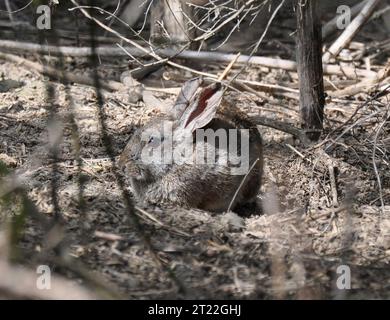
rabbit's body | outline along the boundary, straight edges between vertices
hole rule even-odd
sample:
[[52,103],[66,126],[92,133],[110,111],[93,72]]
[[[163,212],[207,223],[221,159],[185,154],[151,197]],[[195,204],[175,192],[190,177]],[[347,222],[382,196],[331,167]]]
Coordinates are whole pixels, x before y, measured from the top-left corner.
[[[245,114],[225,103],[220,104],[216,96],[216,89],[205,89],[194,99],[196,88],[195,79],[187,85],[187,93],[183,87],[182,93],[169,115],[162,115],[153,119],[135,132],[127,145],[120,158],[120,164],[123,168],[126,175],[130,177],[130,182],[135,196],[139,201],[160,205],[176,205],[186,207],[194,207],[217,212],[226,211],[229,207],[234,208],[236,204],[244,203],[253,201],[260,188],[262,169],[262,146],[261,137],[256,127],[247,119]],[[237,173],[237,163],[242,164],[244,158],[240,151],[245,136],[237,135],[239,141],[232,141],[238,144],[238,153],[233,153],[219,140],[215,143],[206,139],[197,139],[197,129],[209,129],[213,132],[225,133],[229,148],[231,138],[228,132],[232,129],[248,129],[249,154],[246,159],[249,165],[246,171]],[[194,151],[183,162],[177,161],[162,161],[158,157],[162,154],[156,151],[159,147],[165,153],[171,147],[174,153],[185,145],[184,137],[188,134],[192,143],[190,148]],[[198,161],[194,158],[198,155],[202,155],[201,150],[207,155],[216,155],[209,161]],[[146,161],[142,153],[155,152],[157,153]],[[185,106],[183,104],[183,96],[192,93]],[[171,132],[165,128],[173,128],[173,138],[168,136]]]

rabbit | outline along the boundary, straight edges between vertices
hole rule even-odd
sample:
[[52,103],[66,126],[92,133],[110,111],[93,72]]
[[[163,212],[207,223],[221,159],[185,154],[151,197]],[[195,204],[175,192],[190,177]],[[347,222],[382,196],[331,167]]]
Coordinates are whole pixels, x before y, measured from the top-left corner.
[[[254,202],[260,188],[263,168],[262,139],[257,127],[237,108],[226,103],[222,98],[223,90],[218,82],[201,89],[202,78],[194,78],[185,83],[174,105],[153,118],[134,132],[119,158],[119,165],[125,176],[129,178],[132,190],[136,199],[147,204],[180,206],[187,208],[196,208],[216,212],[224,212],[239,205]],[[249,165],[244,172],[237,166],[243,155],[243,151],[236,153],[230,152],[220,140],[215,139],[214,144],[205,138],[197,140],[200,129],[206,130],[210,129],[227,137],[229,132],[238,132],[230,129],[246,129],[247,136],[237,134],[237,149],[242,149],[241,145],[246,137],[248,148],[245,159]],[[215,154],[214,161],[194,161],[195,157],[202,154],[207,156]],[[167,156],[169,161],[161,161],[161,155]],[[228,140],[234,142],[229,134]],[[186,150],[190,156],[184,156]]]

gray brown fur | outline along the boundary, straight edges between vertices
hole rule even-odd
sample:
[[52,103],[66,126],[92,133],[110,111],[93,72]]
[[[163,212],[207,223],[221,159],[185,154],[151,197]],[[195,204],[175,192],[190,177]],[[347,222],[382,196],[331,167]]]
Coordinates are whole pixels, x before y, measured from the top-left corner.
[[[120,157],[119,163],[125,174],[129,178],[133,193],[138,201],[162,206],[167,205],[175,205],[185,207],[193,207],[211,211],[220,212],[226,211],[235,194],[246,175],[231,175],[229,165],[205,164],[173,164],[159,165],[143,163],[140,156],[143,148],[149,148],[148,142],[141,140],[141,135],[151,129],[161,128],[163,122],[172,124],[175,130],[181,130],[178,125],[184,119],[177,119],[179,113],[177,109],[183,108],[183,104],[175,108],[176,104],[168,114],[163,114],[152,119],[134,133]],[[246,178],[235,199],[232,208],[236,205],[254,201],[261,185],[261,178],[263,165],[262,142],[260,134],[256,126],[252,124],[241,111],[223,101],[216,108],[214,116],[210,113],[210,119],[203,129],[249,129],[249,158],[250,166],[258,159],[256,164]],[[194,148],[209,148],[208,144],[204,142],[197,142]],[[224,151],[217,149],[217,156],[224,157]],[[195,104],[190,102],[185,108],[190,108]],[[182,92],[186,92],[187,83],[183,88]],[[173,138],[173,147],[178,146]],[[159,144],[164,146],[164,140]],[[199,97],[199,93],[193,96]]]

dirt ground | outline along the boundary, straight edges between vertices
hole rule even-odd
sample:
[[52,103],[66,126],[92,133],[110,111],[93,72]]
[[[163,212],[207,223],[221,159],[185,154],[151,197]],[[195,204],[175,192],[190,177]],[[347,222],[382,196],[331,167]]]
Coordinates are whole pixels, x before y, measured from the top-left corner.
[[[307,148],[287,134],[259,125],[264,141],[265,172],[261,191],[258,197],[259,208],[250,215],[240,216],[234,213],[216,214],[195,209],[144,207],[130,213],[125,204],[102,139],[95,89],[77,84],[70,85],[68,93],[65,86],[10,62],[0,61],[0,159],[14,173],[42,216],[51,217],[56,210],[52,196],[53,180],[57,189],[58,209],[63,221],[48,233],[36,217],[28,217],[21,241],[17,245],[19,252],[17,263],[32,268],[39,264],[48,262],[55,272],[90,288],[100,288],[100,296],[107,297],[115,293],[124,298],[135,299],[203,298],[212,299],[245,299],[300,298],[329,299],[390,298],[390,183],[389,156],[390,144],[389,95],[374,96],[378,91],[359,93],[353,97],[327,98],[325,128],[320,141]],[[137,123],[153,115],[153,111],[141,102],[129,102],[129,92],[105,92],[103,109],[115,157],[120,154]],[[249,113],[299,124],[298,103],[295,99],[270,95],[266,102],[254,94],[229,91],[224,99]],[[243,74],[244,79],[293,86],[296,80],[292,73],[253,66]],[[183,80],[193,77],[191,73],[164,67],[144,81],[147,86],[180,87]],[[102,59],[98,69],[102,79],[118,79],[126,67],[126,61]],[[72,113],[77,124],[80,142],[84,205],[80,207],[78,163],[75,159],[75,140],[72,134]],[[79,74],[93,74],[88,60],[67,58],[66,70]],[[351,268],[351,290],[337,290],[338,268],[343,265]],[[5,222],[9,212],[17,214],[20,200],[16,195],[0,216],[0,221]],[[372,59],[373,69],[383,67],[389,57],[388,51]],[[227,65],[200,65],[196,67],[214,74],[222,72]],[[369,29],[356,42],[367,41],[371,44],[378,43],[368,37],[373,31]],[[173,101],[175,95],[153,92],[160,100]],[[50,155],[51,146],[58,143],[58,159],[54,162]],[[48,85],[55,91],[54,104],[48,102]],[[69,266],[59,262],[56,253],[68,257],[62,261],[72,261]],[[136,213],[143,232],[138,231],[132,218]],[[155,250],[153,255],[145,242],[145,236]],[[328,82],[346,79],[332,76]],[[67,94],[73,98],[73,107],[68,103]],[[357,63],[364,68],[364,55]],[[54,63],[55,58],[41,57]]]

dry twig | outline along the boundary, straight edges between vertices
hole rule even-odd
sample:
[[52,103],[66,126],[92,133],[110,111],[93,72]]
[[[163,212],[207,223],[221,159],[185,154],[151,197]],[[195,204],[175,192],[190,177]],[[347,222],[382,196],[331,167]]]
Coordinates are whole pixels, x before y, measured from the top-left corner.
[[336,57],[344,47],[346,47],[368,19],[373,12],[375,8],[381,0],[369,0],[365,5],[362,10],[356,18],[352,21],[341,35],[332,45],[323,56],[323,62],[327,63],[332,57]]

